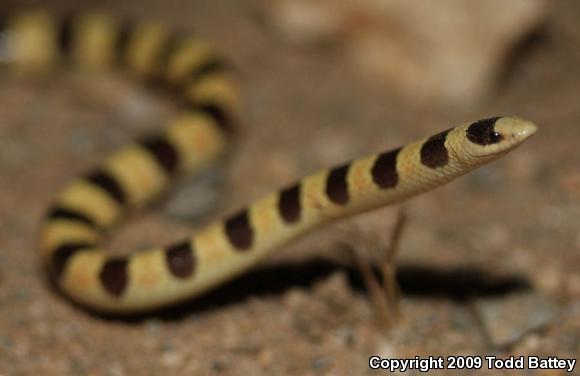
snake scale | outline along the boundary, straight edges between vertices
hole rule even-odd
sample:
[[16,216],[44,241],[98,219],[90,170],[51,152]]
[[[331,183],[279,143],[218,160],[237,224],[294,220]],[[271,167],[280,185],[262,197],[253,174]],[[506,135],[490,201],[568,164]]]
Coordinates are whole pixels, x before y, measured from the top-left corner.
[[237,92],[225,65],[204,41],[182,33],[172,32],[156,22],[120,22],[115,18],[101,13],[87,13],[58,17],[44,11],[28,10],[3,19],[0,58],[12,72],[27,73],[45,72],[58,65],[69,65],[87,71],[117,68],[145,83],[160,85],[182,105],[177,115],[169,120],[166,129],[118,150],[97,167],[68,184],[55,200],[42,224],[39,251],[51,277],[66,296],[85,307],[98,311],[117,314],[141,312],[193,298],[249,269],[265,256],[289,241],[333,220],[387,205],[399,203],[420,193],[428,191],[508,153],[536,132],[536,125],[516,117],[493,117],[461,125],[393,150],[362,157],[336,167],[312,174],[247,206],[228,217],[207,226],[186,239],[171,246],[134,252],[126,256],[110,255],[103,249],[102,238],[129,210],[143,206],[156,197],[178,177],[202,171],[227,150],[233,136],[239,106]]

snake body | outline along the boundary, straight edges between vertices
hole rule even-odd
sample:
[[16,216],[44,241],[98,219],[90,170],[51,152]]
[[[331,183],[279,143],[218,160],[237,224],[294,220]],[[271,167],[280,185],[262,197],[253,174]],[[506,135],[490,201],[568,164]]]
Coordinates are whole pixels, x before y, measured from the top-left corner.
[[120,149],[96,168],[67,185],[48,212],[41,229],[40,254],[51,276],[66,296],[86,307],[108,313],[134,313],[167,306],[197,296],[251,268],[262,258],[289,241],[333,220],[396,203],[430,190],[504,155],[536,132],[534,123],[515,117],[495,117],[464,124],[396,149],[359,158],[339,166],[312,174],[247,206],[228,217],[207,226],[186,239],[174,245],[130,253],[126,256],[109,255],[102,246],[103,237],[129,210],[145,205],[157,196],[179,176],[200,172],[228,149],[238,107],[238,98],[225,66],[203,41],[178,33],[171,33],[159,24],[143,22],[122,23],[103,14],[81,14],[60,19],[42,11],[27,11],[5,21],[3,31],[2,60],[17,72],[44,71],[58,64],[72,64],[84,70],[119,68],[145,82],[160,84],[183,103],[179,113],[162,132]]

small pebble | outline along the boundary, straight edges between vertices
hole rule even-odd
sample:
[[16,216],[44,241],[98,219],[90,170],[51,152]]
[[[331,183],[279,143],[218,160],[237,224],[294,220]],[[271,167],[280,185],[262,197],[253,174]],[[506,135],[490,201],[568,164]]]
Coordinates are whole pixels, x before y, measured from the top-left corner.
[[169,351],[164,351],[162,355],[161,356],[161,360],[164,366],[171,368],[176,368],[183,364],[184,360],[184,354],[173,350]]
[[329,367],[331,363],[330,359],[329,359],[325,357],[318,357],[320,358],[316,358],[312,363],[312,368],[316,370],[320,370]]

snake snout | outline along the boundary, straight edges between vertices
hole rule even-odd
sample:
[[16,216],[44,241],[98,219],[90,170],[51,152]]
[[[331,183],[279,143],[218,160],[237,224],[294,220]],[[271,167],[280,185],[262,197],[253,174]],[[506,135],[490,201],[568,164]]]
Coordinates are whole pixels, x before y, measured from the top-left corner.
[[523,141],[527,139],[536,133],[538,128],[535,124],[529,121],[520,118],[514,117],[505,117],[507,118],[502,118],[496,123],[495,130],[503,134],[506,140],[518,143]]

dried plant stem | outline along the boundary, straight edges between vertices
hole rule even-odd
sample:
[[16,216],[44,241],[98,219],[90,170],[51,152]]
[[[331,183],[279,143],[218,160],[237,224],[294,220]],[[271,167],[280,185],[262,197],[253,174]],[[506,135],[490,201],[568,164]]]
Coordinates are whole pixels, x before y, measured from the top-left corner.
[[[404,209],[399,209],[397,218],[386,247],[379,239],[370,239],[359,230],[351,230],[347,242],[347,248],[353,257],[368,290],[372,302],[377,314],[379,322],[384,329],[390,329],[400,316],[399,305],[400,290],[396,280],[396,259],[405,226],[407,222],[407,217]],[[355,245],[352,239],[359,239]]]

